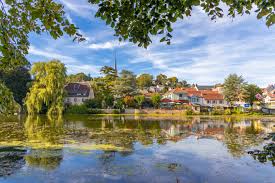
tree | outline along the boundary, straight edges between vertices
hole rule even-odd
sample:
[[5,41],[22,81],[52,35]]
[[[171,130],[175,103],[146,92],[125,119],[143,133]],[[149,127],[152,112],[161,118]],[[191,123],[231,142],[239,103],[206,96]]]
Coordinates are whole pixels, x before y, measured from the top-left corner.
[[7,88],[9,88],[13,95],[15,101],[22,106],[23,104],[23,99],[25,98],[28,91],[29,85],[31,81],[31,76],[27,67],[17,67],[11,70],[0,70],[0,77],[5,84]]
[[262,92],[261,87],[260,89],[257,85],[253,84],[246,84],[248,85],[244,85],[244,89],[243,96],[244,101],[248,103],[252,106],[253,106],[253,103],[257,100],[256,95],[258,94],[262,94]]
[[152,100],[152,104],[153,104],[155,108],[158,108],[160,104],[161,100],[161,98],[160,94],[156,93],[154,95],[153,93],[151,100]]
[[241,98],[242,91],[244,83],[244,80],[242,76],[238,76],[237,74],[230,74],[225,80],[223,85],[224,85],[223,91],[223,95],[224,95],[226,101],[228,101],[232,106],[234,101],[239,101]]
[[117,78],[116,83],[115,81],[113,92],[114,90],[115,95],[118,99],[120,97],[124,98],[126,96],[131,96],[135,95],[136,91],[136,77],[133,72],[126,70],[122,70],[119,75],[119,78]]
[[119,40],[127,40],[145,48],[152,42],[151,35],[161,35],[163,36],[160,42],[166,42],[169,46],[172,37],[171,32],[173,31],[172,24],[180,19],[191,16],[193,10],[197,7],[203,11],[213,20],[217,18],[222,18],[228,7],[228,16],[233,18],[238,15],[249,14],[256,8],[257,17],[258,19],[265,18],[267,27],[275,23],[275,8],[274,0],[264,0],[266,1],[258,0],[205,0],[182,0],[142,1],[125,0],[123,1],[97,0],[89,0],[90,3],[98,5],[99,8],[95,16],[102,19],[115,30],[115,35],[119,37]]
[[127,108],[129,107],[133,107],[135,105],[135,101],[133,97],[131,96],[127,96],[123,98],[123,101]]
[[166,85],[167,81],[167,76],[163,74],[159,74],[158,76],[157,74],[156,80],[156,84],[161,85]]
[[181,80],[183,81],[179,81],[177,84],[177,87],[190,87],[190,83],[189,85],[186,80]]
[[145,100],[145,96],[143,95],[137,95],[139,96],[135,96],[134,98],[138,105],[141,110],[143,104]]
[[170,77],[172,78],[168,78],[168,85],[169,87],[173,87],[173,88],[177,86],[178,80],[178,78],[176,77]]
[[138,76],[136,80],[137,80],[137,86],[141,89],[148,87],[150,87],[152,85],[153,77],[152,75],[148,74],[140,74],[142,75]]
[[0,35],[0,50],[1,54],[0,59],[0,67],[9,69],[18,66],[26,65],[28,62],[25,56],[28,52],[28,49],[30,44],[28,40],[29,34],[33,32],[37,34],[41,34],[42,32],[46,32],[50,35],[55,39],[59,38],[65,33],[71,36],[75,36],[74,40],[83,41],[84,39],[81,35],[77,33],[77,29],[75,25],[71,24],[66,17],[64,9],[62,5],[51,0],[23,0],[0,0],[0,7],[1,8],[0,15],[0,23],[1,28]]
[[75,74],[72,74],[68,76],[67,75],[66,82],[68,83],[77,82],[90,81],[92,78],[88,75],[87,75],[84,73],[79,73]]
[[5,86],[3,82],[0,81],[0,114],[3,113],[8,113],[14,111],[16,109],[17,105],[14,99],[11,91]]
[[64,107],[64,88],[66,81],[66,69],[63,63],[57,60],[53,60],[48,62],[38,62],[34,64],[31,70],[31,74],[34,76],[34,80],[30,89],[30,91],[27,95],[26,102],[27,110],[29,114],[33,114],[41,112],[43,105],[47,106],[48,110],[47,112],[49,115],[54,114],[61,115],[63,111]]
[[100,72],[104,75],[103,77],[93,78],[91,82],[92,87],[95,93],[95,98],[101,102],[102,107],[104,107],[109,106],[109,107],[113,106],[114,98],[114,88],[116,81],[118,77],[114,68],[107,66],[105,66],[101,68]]

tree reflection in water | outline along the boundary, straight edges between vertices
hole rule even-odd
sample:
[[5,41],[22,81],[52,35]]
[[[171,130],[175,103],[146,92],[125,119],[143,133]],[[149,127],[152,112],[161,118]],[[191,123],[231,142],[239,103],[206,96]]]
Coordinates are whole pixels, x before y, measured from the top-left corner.
[[266,141],[267,140],[271,139],[272,141],[273,142],[269,143],[263,147],[263,150],[258,150],[248,151],[248,154],[251,154],[255,160],[257,160],[262,163],[265,163],[269,161],[271,162],[274,167],[275,165],[275,133],[271,133],[266,137]]
[[[146,146],[161,145],[182,141],[191,136],[199,139],[210,139],[224,143],[229,153],[235,157],[240,157],[246,153],[247,149],[262,143],[264,134],[270,127],[263,123],[258,119],[232,118],[220,118],[192,117],[176,119],[170,118],[147,118],[126,116],[114,117],[107,116],[103,117],[89,116],[66,116],[63,118],[49,119],[44,116],[37,116],[33,117],[27,117],[23,124],[19,121],[0,123],[0,146],[10,147],[19,146],[29,151],[26,155],[26,150],[20,151],[9,149],[11,156],[4,152],[0,148],[0,176],[12,174],[26,164],[31,167],[39,168],[45,170],[52,170],[58,168],[63,160],[63,153],[69,153],[74,148],[79,148],[77,152],[84,151],[99,150],[97,158],[100,162],[102,170],[109,171],[119,168],[116,160],[120,158],[128,158],[134,153],[136,145]],[[168,171],[172,172],[176,169],[180,168],[180,165],[172,164],[176,162],[167,162]],[[128,164],[117,173],[129,169]],[[265,159],[260,157],[261,162],[265,162]],[[270,159],[270,156],[266,156],[266,161]],[[274,148],[270,146],[266,150]],[[95,149],[93,145],[97,145]],[[4,168],[6,164],[10,164]]]
[[0,177],[4,176],[8,176],[14,173],[25,165],[24,155],[26,154],[26,150],[18,148],[10,147],[0,147]]

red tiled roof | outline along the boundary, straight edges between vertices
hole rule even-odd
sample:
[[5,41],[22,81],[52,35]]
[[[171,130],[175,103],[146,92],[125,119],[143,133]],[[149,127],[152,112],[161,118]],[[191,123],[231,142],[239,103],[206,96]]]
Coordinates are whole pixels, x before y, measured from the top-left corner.
[[224,98],[222,94],[215,92],[210,92],[212,93],[208,92],[203,92],[202,95],[203,98],[207,100],[223,100]]
[[172,100],[165,98],[161,100],[161,102],[166,103],[172,102]]

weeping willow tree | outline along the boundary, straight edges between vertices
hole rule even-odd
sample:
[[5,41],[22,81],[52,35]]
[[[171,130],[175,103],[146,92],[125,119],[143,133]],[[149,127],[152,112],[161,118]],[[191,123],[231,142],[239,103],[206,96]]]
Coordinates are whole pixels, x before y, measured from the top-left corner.
[[14,111],[19,108],[18,104],[15,101],[13,97],[13,95],[11,91],[6,87],[4,83],[0,81],[0,114],[2,113],[6,113]]
[[26,103],[28,114],[33,115],[41,112],[43,106],[47,106],[47,114],[50,115],[56,114],[57,115],[61,115],[63,111],[64,106],[63,101],[64,103],[64,88],[66,76],[66,69],[63,63],[57,60],[53,60],[48,62],[39,62],[34,64],[31,70],[31,74],[33,75],[34,79],[31,89],[27,95],[25,103]]

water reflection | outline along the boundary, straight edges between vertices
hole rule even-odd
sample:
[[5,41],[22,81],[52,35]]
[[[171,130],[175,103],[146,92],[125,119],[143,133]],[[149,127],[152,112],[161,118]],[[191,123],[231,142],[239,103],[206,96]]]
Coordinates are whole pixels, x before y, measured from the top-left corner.
[[[129,161],[123,165],[117,160],[128,159],[135,155],[139,149],[149,148],[156,145],[160,148],[173,143],[177,146],[179,142],[183,142],[187,139],[194,138],[198,141],[211,140],[208,142],[214,143],[219,142],[223,144],[232,157],[236,158],[240,158],[245,155],[248,149],[261,145],[264,141],[265,134],[274,131],[275,119],[270,118],[258,119],[234,118],[218,118],[199,117],[163,118],[124,116],[116,117],[105,116],[101,117],[89,116],[65,116],[64,118],[50,119],[44,116],[37,116],[33,117],[29,117],[6,119],[1,118],[0,125],[0,176],[9,176],[19,171],[24,167],[28,167],[44,171],[58,171],[64,160],[64,156],[75,155],[86,153],[90,153],[94,150],[101,150],[97,155],[92,157],[96,159],[96,171],[111,175],[120,174],[135,175],[138,173],[143,174],[145,171],[144,165],[139,164],[131,165]],[[195,179],[197,175],[191,172],[188,167],[183,166],[181,162],[173,161],[166,161],[164,162],[155,162],[155,167],[163,168],[172,173],[176,181],[179,180],[177,172],[190,172],[189,178]]]

